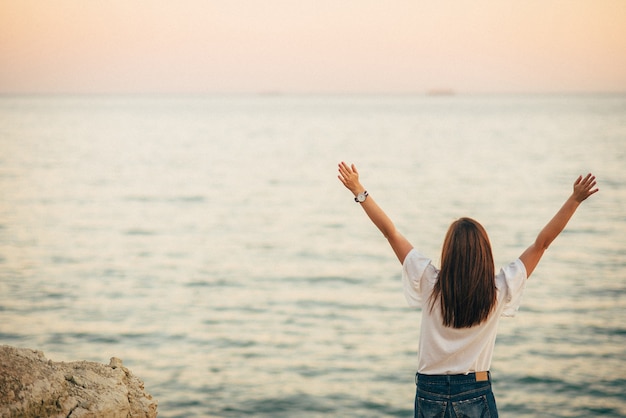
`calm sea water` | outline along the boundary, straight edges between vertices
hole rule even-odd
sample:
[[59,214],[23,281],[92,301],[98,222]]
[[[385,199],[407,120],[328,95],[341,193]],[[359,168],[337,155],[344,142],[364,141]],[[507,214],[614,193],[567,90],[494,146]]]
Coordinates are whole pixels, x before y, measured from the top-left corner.
[[400,285],[400,267],[386,243],[335,177],[339,160],[357,163],[363,183],[413,244],[438,264],[441,242],[449,222],[463,215],[477,218],[489,230],[498,266],[519,256],[570,193],[575,176],[591,171],[598,175],[601,191],[582,205],[566,230],[554,243],[530,280],[518,317],[502,320],[492,367],[497,402],[503,417],[626,417],[626,96],[463,96],[441,97],[345,96],[81,97],[0,97],[0,343],[38,349],[55,361],[89,360],[107,363],[111,356],[121,357],[158,400],[160,417],[412,417],[420,312],[406,308]]

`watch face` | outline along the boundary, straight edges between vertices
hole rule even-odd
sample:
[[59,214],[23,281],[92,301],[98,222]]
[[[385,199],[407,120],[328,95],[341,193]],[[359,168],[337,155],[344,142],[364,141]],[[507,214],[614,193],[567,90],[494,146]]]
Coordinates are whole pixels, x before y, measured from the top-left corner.
[[359,193],[357,197],[358,201],[360,202],[364,202],[366,198],[366,195],[362,193]]

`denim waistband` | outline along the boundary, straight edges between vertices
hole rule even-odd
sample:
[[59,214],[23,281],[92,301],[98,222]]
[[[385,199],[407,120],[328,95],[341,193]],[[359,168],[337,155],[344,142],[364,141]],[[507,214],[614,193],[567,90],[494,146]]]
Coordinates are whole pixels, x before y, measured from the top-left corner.
[[484,372],[474,372],[466,374],[446,375],[429,375],[417,373],[415,378],[416,384],[418,381],[428,384],[459,384],[470,383],[480,381],[491,381],[491,375],[489,371]]

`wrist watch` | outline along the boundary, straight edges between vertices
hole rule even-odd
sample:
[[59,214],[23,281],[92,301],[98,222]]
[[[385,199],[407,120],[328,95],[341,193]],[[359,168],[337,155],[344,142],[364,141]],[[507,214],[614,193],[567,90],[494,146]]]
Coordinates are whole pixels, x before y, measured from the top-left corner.
[[358,195],[354,198],[355,202],[360,203],[364,202],[369,194],[368,193],[367,191],[363,191],[363,192],[356,194]]

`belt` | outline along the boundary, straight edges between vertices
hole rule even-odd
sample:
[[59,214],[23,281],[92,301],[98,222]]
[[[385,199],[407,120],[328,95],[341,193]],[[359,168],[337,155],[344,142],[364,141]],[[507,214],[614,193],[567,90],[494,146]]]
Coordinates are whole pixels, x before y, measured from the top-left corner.
[[489,371],[480,371],[466,374],[444,375],[433,375],[423,374],[417,373],[415,379],[417,384],[418,379],[422,379],[422,381],[433,383],[470,382],[477,382],[488,381],[492,378]]

